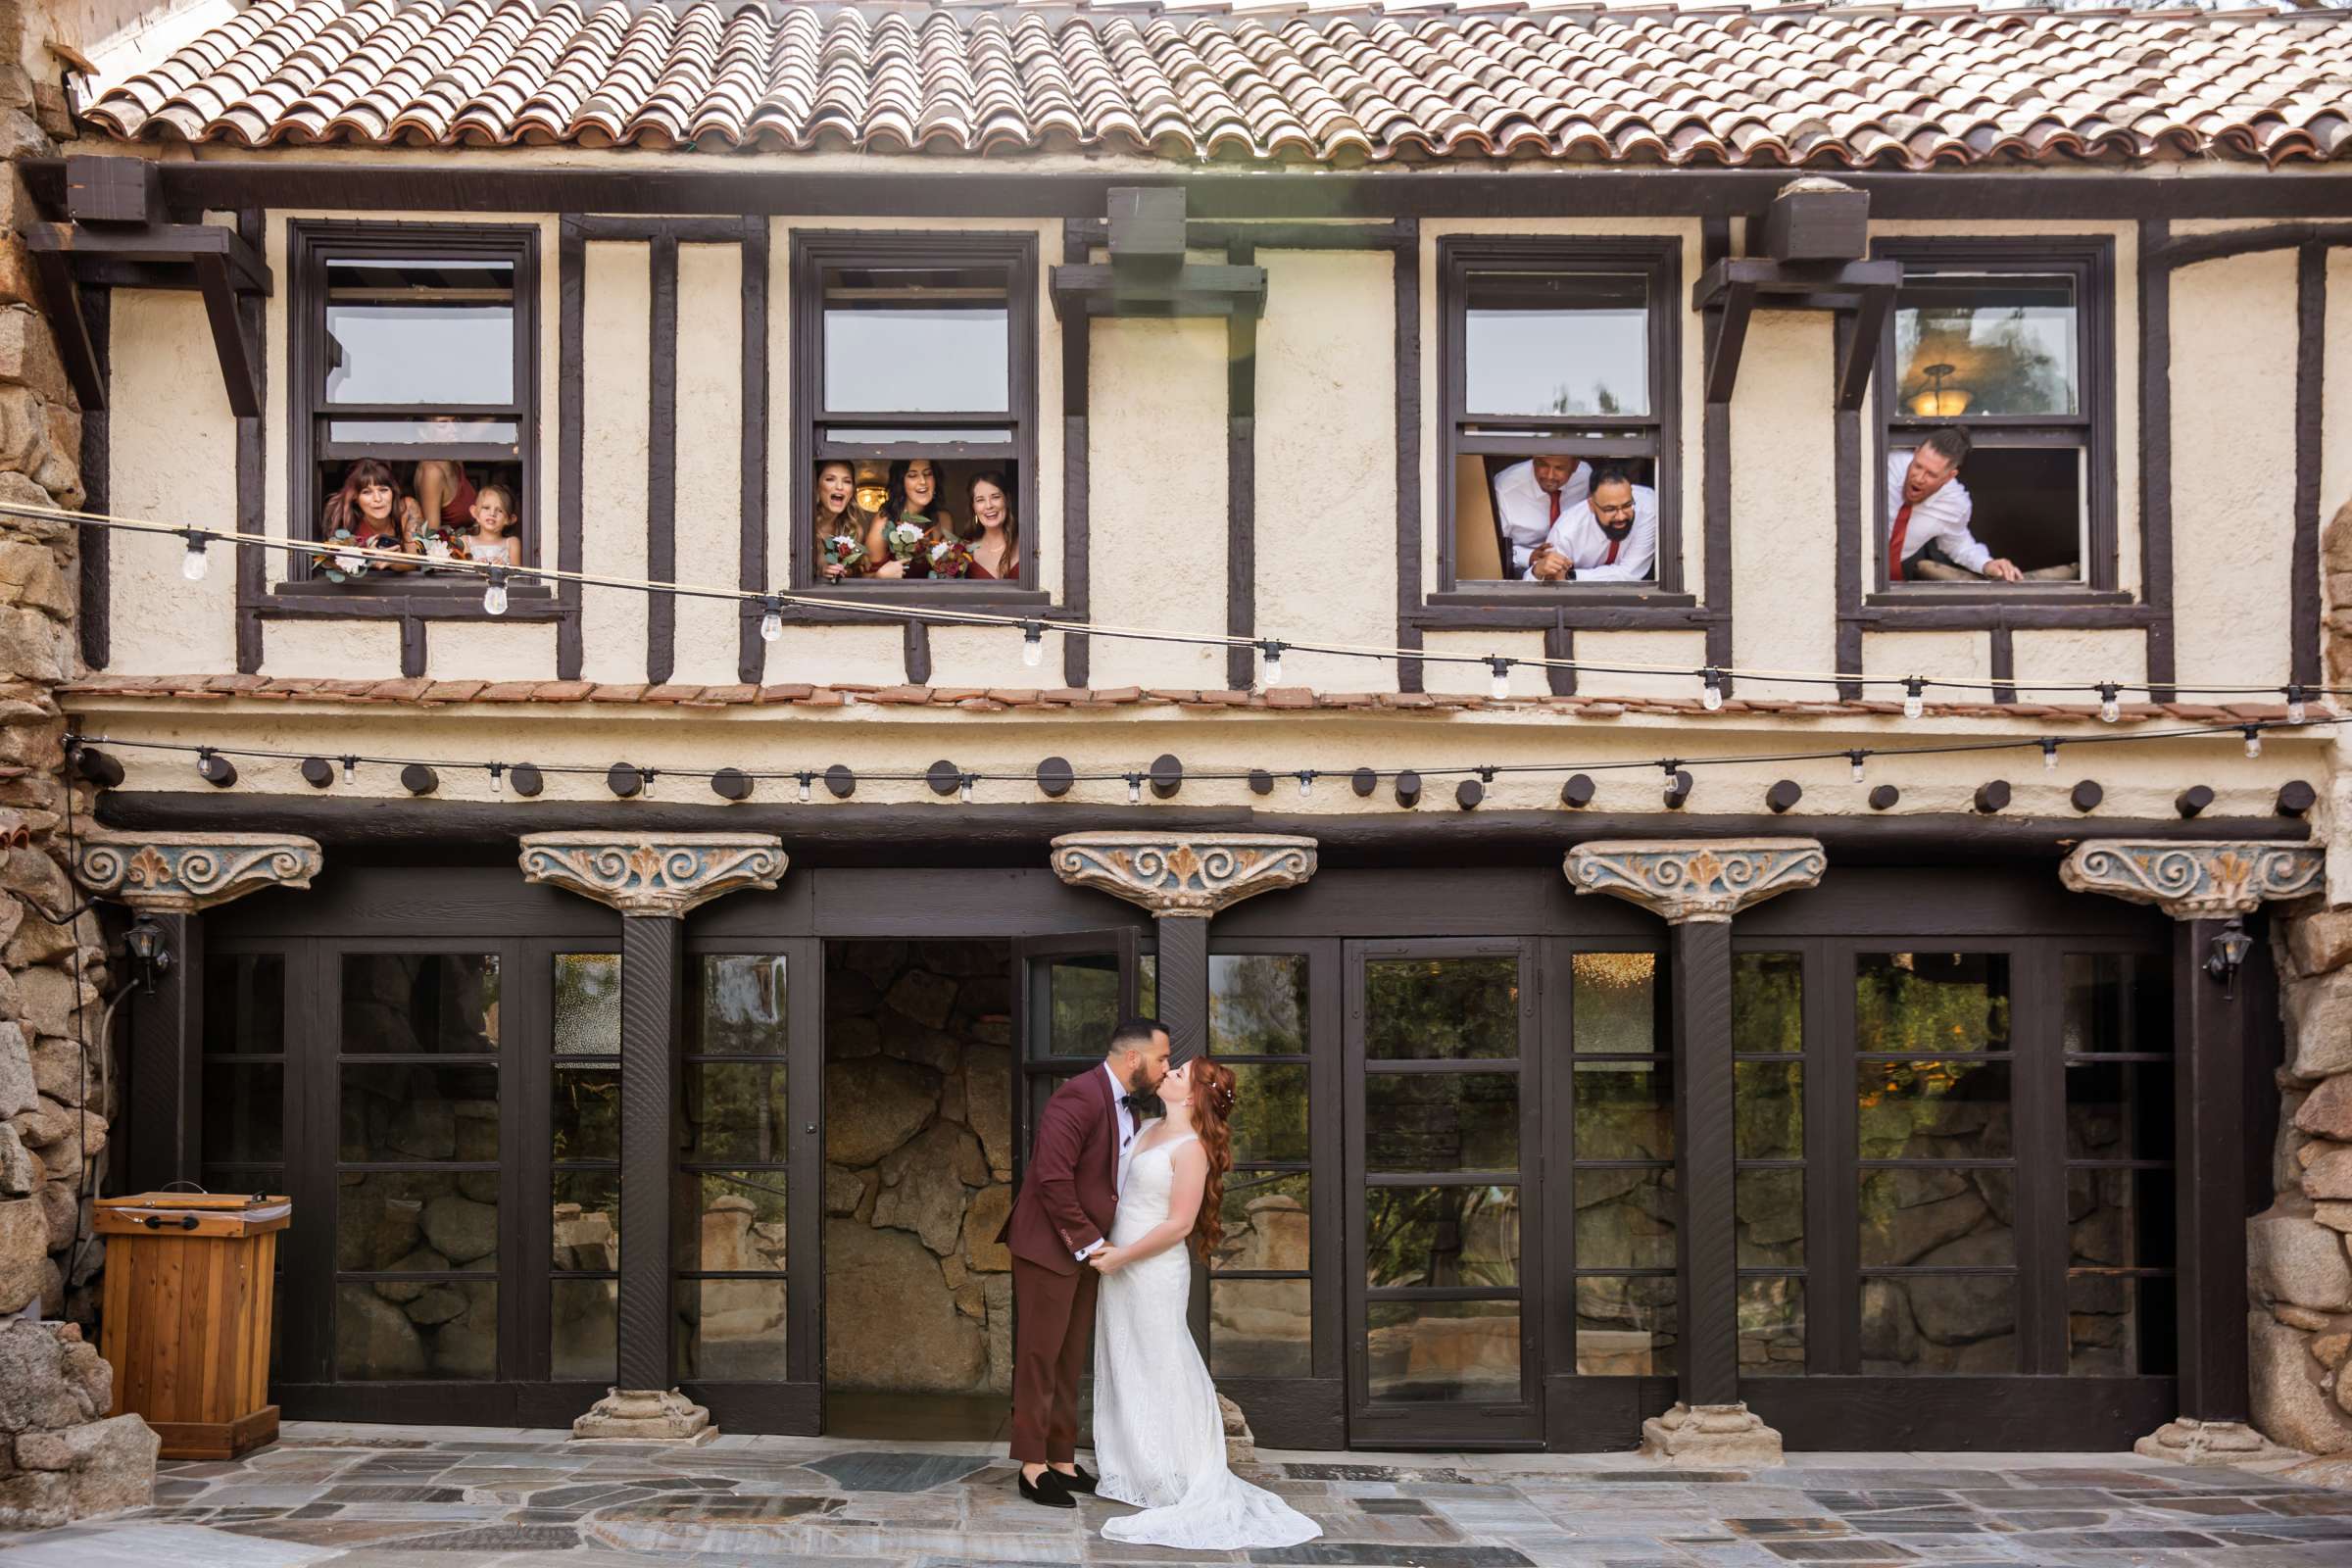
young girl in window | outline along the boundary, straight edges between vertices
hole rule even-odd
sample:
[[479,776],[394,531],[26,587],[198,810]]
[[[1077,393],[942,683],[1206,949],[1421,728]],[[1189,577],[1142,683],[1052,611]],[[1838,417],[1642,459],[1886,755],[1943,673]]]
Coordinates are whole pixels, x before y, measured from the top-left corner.
[[930,574],[928,548],[939,540],[953,536],[954,518],[939,503],[940,480],[935,465],[927,458],[896,461],[889,470],[886,505],[868,528],[866,553],[876,578],[893,579]]
[[470,530],[461,540],[468,560],[489,564],[515,564],[514,542],[510,532],[517,520],[512,492],[503,483],[491,482],[478,487],[469,510]]
[[866,516],[856,505],[856,478],[854,466],[843,460],[830,460],[819,464],[815,472],[812,510],[814,574],[827,582],[869,575],[874,567],[868,540],[875,520]]

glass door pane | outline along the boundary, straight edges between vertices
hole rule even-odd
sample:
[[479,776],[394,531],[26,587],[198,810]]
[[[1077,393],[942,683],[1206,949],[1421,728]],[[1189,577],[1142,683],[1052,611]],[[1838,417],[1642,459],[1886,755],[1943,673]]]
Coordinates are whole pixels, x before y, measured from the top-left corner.
[[610,1383],[617,1374],[617,1276],[620,1217],[620,957],[612,953],[562,953],[553,955],[551,1158],[552,1233],[549,1335],[551,1379]]
[[1121,928],[1015,942],[1013,954],[1016,974],[1014,1029],[1020,1048],[1016,1169],[1024,1164],[1039,1117],[1055,1089],[1079,1073],[1100,1064],[1118,1020],[1138,1010],[1138,942],[1134,930]]

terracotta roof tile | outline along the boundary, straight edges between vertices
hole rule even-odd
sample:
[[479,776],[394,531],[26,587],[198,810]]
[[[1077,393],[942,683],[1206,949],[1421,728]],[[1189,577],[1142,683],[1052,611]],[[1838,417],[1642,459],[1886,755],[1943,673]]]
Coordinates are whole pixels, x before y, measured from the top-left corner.
[[632,9],[631,0],[254,0],[242,12],[99,96],[88,118],[122,138],[435,146],[564,143],[778,152],[825,149],[975,155],[1092,151],[1265,164],[1507,160],[1715,166],[1912,168],[2113,160],[2327,161],[2352,150],[2352,18],[2264,9],[2117,13],[1789,6],[1714,10],[1570,6],[1306,11],[995,5],[987,9],[691,2]]

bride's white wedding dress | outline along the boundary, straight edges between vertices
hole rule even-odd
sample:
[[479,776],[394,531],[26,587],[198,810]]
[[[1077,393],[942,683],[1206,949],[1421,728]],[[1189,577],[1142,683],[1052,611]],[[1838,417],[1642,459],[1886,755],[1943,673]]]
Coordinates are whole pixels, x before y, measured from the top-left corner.
[[[1321,1528],[1272,1494],[1235,1478],[1226,1465],[1223,1424],[1214,1386],[1186,1323],[1192,1267],[1189,1250],[1181,1244],[1104,1277],[1100,1286],[1095,1351],[1094,1447],[1101,1474],[1098,1495],[1140,1506],[1144,1512],[1104,1522],[1101,1533],[1107,1539],[1186,1549],[1214,1550],[1294,1545],[1320,1536]],[[1128,1246],[1168,1217],[1175,1148],[1197,1136],[1187,1133],[1134,1153],[1120,1197],[1110,1243]]]

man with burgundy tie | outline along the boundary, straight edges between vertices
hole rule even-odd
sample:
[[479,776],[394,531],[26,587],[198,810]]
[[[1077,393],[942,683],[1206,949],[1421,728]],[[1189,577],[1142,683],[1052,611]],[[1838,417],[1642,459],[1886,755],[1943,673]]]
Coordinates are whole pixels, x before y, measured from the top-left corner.
[[1565,513],[1531,559],[1530,575],[1540,581],[1644,582],[1652,579],[1657,550],[1658,518],[1654,489],[1637,485],[1628,469],[1612,464],[1596,469],[1587,499]]
[[2022,581],[2025,575],[2010,560],[1994,558],[1970,530],[1974,501],[1955,475],[1973,446],[1964,429],[1949,426],[1931,431],[1912,452],[1889,452],[1886,474],[1886,512],[1889,521],[1886,565],[1888,584],[1915,579],[1917,563],[1924,557],[1983,576],[2008,582]]
[[1571,455],[1544,455],[1506,467],[1496,475],[1493,485],[1497,524],[1508,551],[1503,572],[1512,579],[1527,577],[1531,559],[1563,514],[1586,500],[1592,477],[1592,467]]
[[1074,1507],[1073,1492],[1093,1492],[1097,1479],[1075,1465],[1079,1380],[1089,1365],[1099,1274],[1088,1260],[1105,1247],[1140,1121],[1161,1114],[1156,1090],[1169,1069],[1170,1038],[1164,1025],[1151,1017],[1130,1017],[1115,1026],[1102,1066],[1066,1081],[1051,1096],[1040,1118],[1020,1190],[998,1241],[1009,1247],[1015,1310],[1015,1358],[1010,1454],[1021,1466],[1018,1490],[1025,1499],[1051,1507]]

